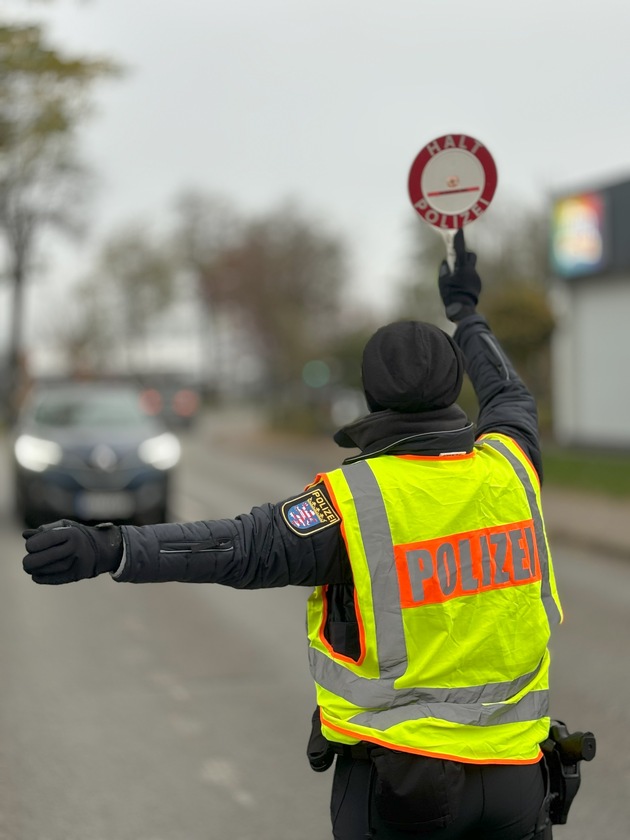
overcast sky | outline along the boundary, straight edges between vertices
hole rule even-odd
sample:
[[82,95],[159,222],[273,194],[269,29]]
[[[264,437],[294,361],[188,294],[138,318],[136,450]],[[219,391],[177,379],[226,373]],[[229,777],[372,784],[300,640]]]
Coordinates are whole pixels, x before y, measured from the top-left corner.
[[[100,176],[100,188],[94,200],[95,236],[128,220],[164,218],[175,195],[188,186],[224,195],[245,212],[263,211],[290,197],[344,235],[354,256],[355,288],[370,301],[383,302],[404,261],[408,221],[421,224],[406,195],[408,170],[419,149],[436,136],[453,132],[475,136],[489,148],[498,166],[499,186],[488,214],[504,212],[514,200],[541,205],[551,192],[626,178],[630,173],[629,100],[630,66],[630,4],[622,0],[578,4],[573,0],[531,0],[524,4],[500,0],[268,0],[56,0],[48,5],[25,4],[32,17],[49,21],[52,41],[70,51],[111,56],[129,68],[124,78],[99,84],[96,94],[97,112],[82,136],[82,154]],[[66,272],[81,271],[85,250],[66,264]],[[14,12],[25,0],[0,0],[0,6]]]

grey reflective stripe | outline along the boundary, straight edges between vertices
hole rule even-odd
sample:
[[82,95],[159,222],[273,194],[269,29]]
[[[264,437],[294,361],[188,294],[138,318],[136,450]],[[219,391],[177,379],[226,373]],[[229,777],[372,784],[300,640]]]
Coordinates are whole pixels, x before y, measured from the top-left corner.
[[385,607],[375,612],[375,623],[377,650],[381,678],[393,679],[403,675],[407,669],[406,646],[400,603],[400,596],[395,568],[394,547],[383,495],[376,479],[366,460],[341,468],[352,495],[356,510],[371,580],[373,602]]
[[545,690],[536,690],[528,693],[516,703],[488,704],[490,705],[449,703],[435,704],[419,703],[413,709],[411,715],[409,707],[363,712],[351,718],[350,722],[356,725],[383,730],[407,721],[433,718],[457,724],[472,726],[491,726],[528,721],[534,721],[547,716],[549,708],[549,693]]
[[543,663],[542,659],[536,669],[511,681],[492,683],[474,686],[451,688],[421,687],[405,688],[396,688],[393,679],[366,679],[351,673],[344,667],[316,649],[310,647],[309,654],[312,672],[321,686],[334,693],[343,696],[347,701],[360,708],[396,707],[413,705],[451,703],[463,704],[502,703],[513,697],[528,686],[539,674]]
[[483,439],[483,445],[489,446],[506,458],[514,470],[525,490],[532,517],[541,570],[541,597],[550,627],[560,623],[561,615],[557,604],[551,592],[550,573],[550,562],[542,515],[534,487],[530,477],[525,467],[517,456],[501,441]]

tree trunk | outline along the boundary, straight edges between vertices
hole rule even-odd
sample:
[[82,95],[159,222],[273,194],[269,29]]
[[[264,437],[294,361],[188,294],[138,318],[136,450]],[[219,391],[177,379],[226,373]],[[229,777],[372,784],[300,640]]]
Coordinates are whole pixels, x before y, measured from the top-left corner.
[[23,344],[24,279],[24,273],[23,260],[16,258],[11,275],[13,283],[13,297],[9,330],[8,361],[7,414],[9,422],[12,424],[15,420],[21,404],[24,391],[28,383],[27,378],[27,367]]

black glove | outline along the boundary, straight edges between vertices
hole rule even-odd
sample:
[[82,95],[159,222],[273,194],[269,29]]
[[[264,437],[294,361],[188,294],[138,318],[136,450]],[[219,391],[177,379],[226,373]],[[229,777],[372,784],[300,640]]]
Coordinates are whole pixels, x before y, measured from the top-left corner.
[[454,238],[454,245],[456,257],[454,270],[452,272],[447,262],[443,261],[440,266],[438,282],[440,294],[444,304],[447,318],[455,323],[468,315],[474,314],[481,288],[481,280],[476,270],[476,253],[466,251],[463,229],[458,229]]
[[312,727],[307,748],[307,755],[310,766],[316,772],[324,772],[331,766],[335,758],[335,753],[331,743],[323,735],[321,729],[320,711],[318,706],[314,712],[312,718]]
[[92,527],[87,526],[65,519],[44,525],[37,529],[30,529],[23,532],[28,553],[23,560],[23,568],[37,584],[63,584],[94,577],[105,572],[115,571],[121,561],[123,550],[121,529],[111,523],[105,523]]

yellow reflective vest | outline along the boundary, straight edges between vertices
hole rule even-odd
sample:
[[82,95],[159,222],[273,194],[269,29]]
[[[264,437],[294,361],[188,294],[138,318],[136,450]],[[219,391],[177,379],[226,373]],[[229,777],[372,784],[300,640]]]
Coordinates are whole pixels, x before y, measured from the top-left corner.
[[351,463],[317,478],[325,482],[340,518],[355,585],[355,607],[359,626],[360,654],[356,660],[334,650],[326,635],[326,586],[315,589],[308,603],[309,660],[321,711],[322,731],[329,740],[350,744],[363,740],[403,751],[475,763],[532,763],[540,759],[540,744],[548,735],[549,628],[563,620],[541,511],[539,479],[527,457],[512,439],[499,433],[483,436],[470,454],[435,456],[380,456]]

